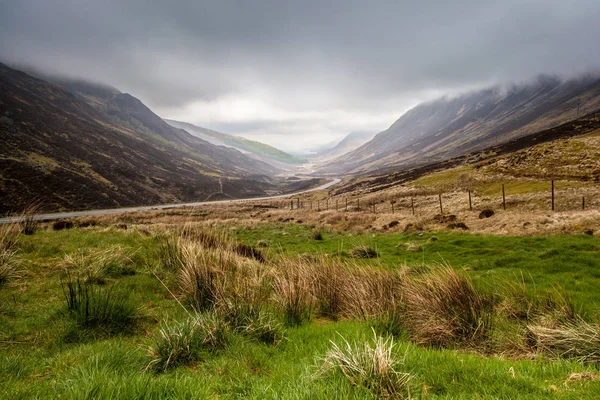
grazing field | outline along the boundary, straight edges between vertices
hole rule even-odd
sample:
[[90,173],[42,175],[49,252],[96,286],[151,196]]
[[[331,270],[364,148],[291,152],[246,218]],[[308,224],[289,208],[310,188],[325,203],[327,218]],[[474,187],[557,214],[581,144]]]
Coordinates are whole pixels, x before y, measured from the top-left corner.
[[187,224],[137,225],[116,220],[91,226],[52,231],[52,225],[39,225],[31,235],[22,234],[18,225],[1,226],[0,321],[0,398],[388,398],[597,398],[600,391],[600,291],[600,238],[591,235],[499,236],[441,231],[429,233],[360,233],[294,223],[268,223],[245,226],[231,222],[212,230],[190,219]]

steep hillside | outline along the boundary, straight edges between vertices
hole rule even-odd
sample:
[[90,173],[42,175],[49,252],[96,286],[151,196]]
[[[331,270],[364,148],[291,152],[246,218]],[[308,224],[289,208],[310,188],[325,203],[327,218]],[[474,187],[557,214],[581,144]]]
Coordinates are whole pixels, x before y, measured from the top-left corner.
[[396,170],[438,162],[555,126],[577,117],[578,102],[586,112],[600,108],[600,79],[589,76],[577,80],[563,81],[549,77],[541,77],[531,84],[506,88],[498,87],[466,94],[453,98],[444,98],[417,106],[407,112],[388,129],[376,135],[374,139],[357,149],[331,162],[323,170],[327,172],[360,174],[377,170]]
[[255,156],[256,158],[265,162],[279,166],[281,163],[286,164],[294,165],[303,163],[305,160],[282,151],[266,144],[237,136],[226,134],[197,126],[189,123],[166,119],[164,120],[173,127],[183,129],[195,136],[214,144],[234,148],[247,154]]
[[357,177],[336,188],[335,195],[346,195],[350,193],[377,193],[389,190],[403,190],[410,186],[435,193],[450,189],[462,190],[482,182],[495,185],[515,179],[536,182],[547,182],[553,179],[574,182],[579,184],[596,186],[600,179],[600,111],[596,111],[558,126],[506,142],[475,152],[443,161],[388,174],[375,175],[370,177]]
[[175,201],[198,201],[223,191],[229,197],[261,195],[273,187],[265,175],[276,171],[273,167],[248,157],[236,150],[212,145],[181,130],[171,127],[135,98],[111,88],[80,84],[74,94],[61,87],[0,64],[0,132],[2,143],[0,150],[0,213],[18,210],[32,201],[38,201],[45,211],[68,209],[95,208],[161,203]]
[[373,138],[374,134],[370,132],[358,131],[356,132],[352,132],[347,135],[340,141],[332,147],[327,149],[322,150],[310,158],[314,162],[324,162],[344,155],[345,154],[358,148]]

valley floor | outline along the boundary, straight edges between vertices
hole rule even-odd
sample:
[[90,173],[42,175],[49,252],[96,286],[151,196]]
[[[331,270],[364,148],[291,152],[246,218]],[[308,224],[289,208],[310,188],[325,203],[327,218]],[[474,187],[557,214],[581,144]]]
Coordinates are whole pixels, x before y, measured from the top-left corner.
[[[400,219],[390,214],[289,211],[254,206],[243,211],[227,208],[158,211],[79,219],[71,229],[42,223],[32,235],[18,235],[14,249],[18,264],[17,273],[0,287],[0,397],[5,398],[371,398],[380,397],[466,399],[471,398],[597,398],[600,393],[600,336],[586,338],[588,347],[570,353],[545,342],[538,329],[562,330],[574,324],[599,334],[600,238],[588,234],[520,235],[494,235],[452,231],[431,223],[427,229],[403,233],[409,219],[389,229],[389,222]],[[322,300],[342,293],[300,295],[303,267],[320,274],[330,265],[341,266],[333,280],[361,277],[385,292],[384,282],[400,277],[402,311],[411,314],[411,288],[426,288],[454,279],[470,294],[469,307],[482,318],[467,336],[443,330],[430,337],[408,319],[393,320],[387,308],[362,315],[353,311],[358,293],[343,300],[339,313],[324,311]],[[229,324],[222,338],[223,344],[193,349],[193,342],[179,343],[194,307],[181,277],[190,262],[201,269],[209,265],[232,279],[247,268],[251,274],[239,282],[270,282],[262,306],[273,319],[241,326],[215,305],[215,312]],[[345,373],[343,368],[324,368],[331,361],[333,344],[358,352],[391,334],[395,343],[389,354],[376,356],[393,364],[385,374],[364,377]],[[80,295],[74,281],[90,290],[87,296],[106,295],[104,305],[94,303],[106,313],[85,320],[69,300]],[[257,301],[244,297],[243,291],[223,294],[229,308],[243,297],[250,307]],[[133,306],[133,318],[112,314],[119,301]],[[485,232],[487,228],[465,219],[474,231]],[[168,353],[169,360],[159,357],[165,347],[180,351]],[[408,374],[408,383],[401,381],[395,373]],[[504,217],[502,212],[490,219],[498,224]],[[447,271],[443,265],[451,265],[458,275]],[[527,315],[516,316],[522,305]],[[172,267],[183,260],[187,266]],[[164,361],[164,369],[154,367]],[[456,340],[445,341],[446,334]]]

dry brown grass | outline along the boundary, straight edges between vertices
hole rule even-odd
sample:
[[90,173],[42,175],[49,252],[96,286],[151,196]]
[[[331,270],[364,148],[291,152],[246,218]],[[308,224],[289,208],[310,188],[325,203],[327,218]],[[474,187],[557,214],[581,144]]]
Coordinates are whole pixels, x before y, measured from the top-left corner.
[[541,325],[527,325],[530,340],[537,351],[554,358],[568,358],[575,359],[581,362],[598,364],[600,361],[600,327],[596,324],[591,324],[578,318],[577,320],[565,323],[555,327],[548,327]]
[[277,302],[287,324],[291,326],[299,325],[311,319],[315,301],[313,291],[316,281],[314,272],[315,268],[311,265],[304,262],[282,258],[279,263],[277,272],[274,278],[274,287]]
[[20,277],[21,275],[20,271],[21,261],[17,254],[18,242],[18,236],[20,232],[20,228],[18,224],[14,223],[9,223],[5,224],[0,224],[0,287]]
[[448,266],[443,266],[433,272],[411,280],[407,280],[404,286],[404,296],[406,303],[404,323],[409,330],[412,338],[418,344],[441,346],[467,345],[477,347],[485,343],[492,329],[492,321],[493,305],[491,299],[479,292],[467,277]]

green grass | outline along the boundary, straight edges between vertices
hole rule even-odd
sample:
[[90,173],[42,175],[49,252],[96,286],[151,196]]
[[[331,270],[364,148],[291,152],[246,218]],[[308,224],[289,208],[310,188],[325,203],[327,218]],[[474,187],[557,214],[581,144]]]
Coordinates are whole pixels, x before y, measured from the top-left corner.
[[[543,290],[549,290],[558,285],[568,289],[574,300],[593,309],[600,309],[600,293],[597,289],[600,285],[600,239],[589,235],[566,235],[525,237],[482,235],[454,232],[407,234],[360,234],[334,231],[324,233],[324,240],[318,241],[311,240],[312,231],[310,226],[278,224],[274,225],[262,225],[256,228],[234,231],[237,238],[249,244],[255,244],[258,239],[267,238],[272,242],[268,250],[274,253],[279,252],[292,256],[307,253],[321,253],[356,261],[351,254],[353,248],[362,245],[377,249],[380,257],[370,260],[358,260],[358,262],[394,268],[404,265],[413,266],[428,265],[434,263],[447,263],[456,268],[465,268],[478,283],[492,286],[500,280],[522,280],[528,285]],[[404,243],[411,243],[419,246],[421,251],[409,251]],[[430,240],[433,236],[439,240]]]
[[[373,334],[368,322],[321,319],[286,329],[285,339],[275,344],[263,342],[233,330],[224,349],[202,355],[198,361],[159,373],[146,368],[150,360],[146,350],[165,321],[184,321],[189,316],[169,294],[151,271],[169,284],[169,277],[157,270],[155,253],[160,241],[131,231],[95,228],[58,231],[39,231],[31,236],[21,236],[19,255],[23,260],[23,274],[12,285],[0,288],[0,398],[124,398],[301,398],[309,399],[374,398],[368,389],[350,384],[340,375],[317,376],[321,360],[332,347],[331,342],[372,340]],[[312,240],[312,227],[282,224],[235,230],[235,236],[252,246],[259,240],[268,240],[267,257],[279,251],[291,256],[314,252],[335,255],[355,262],[395,268],[405,264],[416,266],[445,261],[456,268],[467,268],[478,285],[493,290],[494,281],[522,276],[527,284],[546,291],[559,283],[592,313],[598,311],[600,275],[600,239],[587,236],[500,237],[459,233],[438,233],[436,242],[428,240],[435,235],[368,234],[360,235],[326,231],[321,241]],[[400,335],[393,353],[402,361],[402,371],[411,374],[410,393],[415,398],[458,399],[502,398],[595,398],[600,391],[600,380],[568,380],[572,373],[589,372],[600,373],[598,366],[566,361],[504,359],[456,350],[416,346]],[[130,253],[131,263],[127,266],[134,274],[112,274],[106,278],[105,287],[126,289],[130,300],[140,308],[141,318],[131,332],[105,337],[72,336],[73,323],[67,311],[60,281],[63,271],[60,264],[64,256],[82,250],[106,250],[118,245]],[[359,244],[376,248],[380,256],[376,259],[354,259],[349,252]],[[419,244],[423,252],[407,252],[405,242]]]

